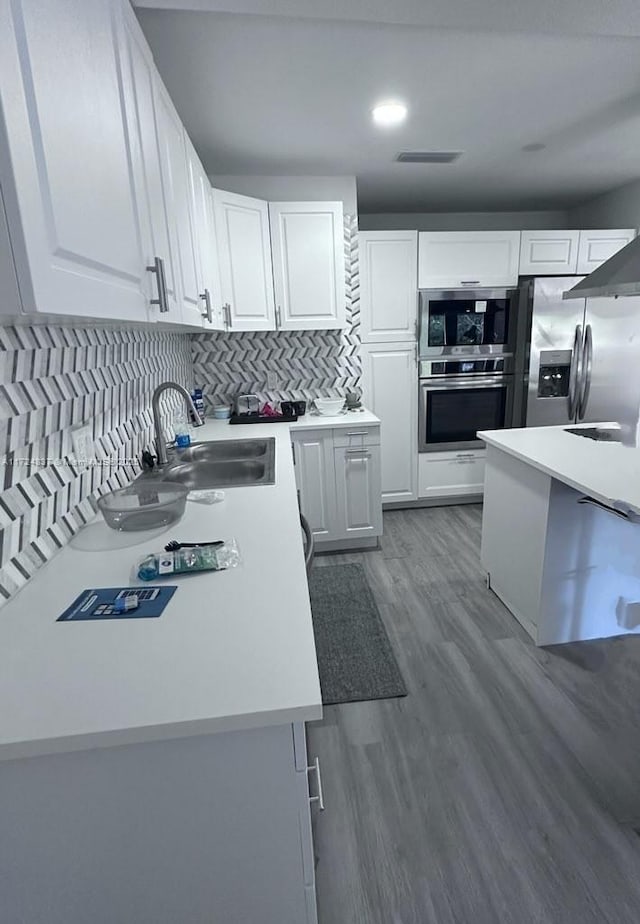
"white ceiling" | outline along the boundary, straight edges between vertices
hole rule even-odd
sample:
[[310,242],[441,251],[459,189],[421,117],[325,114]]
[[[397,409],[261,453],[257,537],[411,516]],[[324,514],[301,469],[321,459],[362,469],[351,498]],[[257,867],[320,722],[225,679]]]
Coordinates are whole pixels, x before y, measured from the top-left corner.
[[[138,14],[166,84],[207,169],[212,174],[273,175],[356,174],[360,212],[567,208],[640,176],[640,1],[533,0],[520,4],[512,0],[418,0],[346,0],[323,4],[323,18],[310,18],[312,0],[185,0],[188,6],[270,10],[271,15],[138,9]],[[387,96],[401,96],[410,106],[410,119],[398,130],[382,132],[371,124],[369,109],[374,101]],[[464,150],[464,156],[451,166],[395,164],[399,150]],[[545,143],[545,151],[524,153],[522,146],[534,142]],[[180,0],[138,0],[142,3],[179,5]],[[364,21],[366,11],[370,15],[385,22]],[[527,31],[496,31],[496,21],[504,28]]]

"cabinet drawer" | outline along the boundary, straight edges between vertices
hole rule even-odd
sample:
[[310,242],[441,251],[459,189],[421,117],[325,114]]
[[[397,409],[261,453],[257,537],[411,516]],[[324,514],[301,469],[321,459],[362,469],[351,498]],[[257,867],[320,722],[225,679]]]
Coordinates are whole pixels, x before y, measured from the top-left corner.
[[337,429],[333,430],[333,443],[335,448],[343,448],[356,449],[367,446],[376,446],[380,445],[380,426],[358,426],[355,421],[353,427]]
[[422,453],[419,458],[419,498],[460,496],[482,494],[484,489],[485,451],[433,453]]

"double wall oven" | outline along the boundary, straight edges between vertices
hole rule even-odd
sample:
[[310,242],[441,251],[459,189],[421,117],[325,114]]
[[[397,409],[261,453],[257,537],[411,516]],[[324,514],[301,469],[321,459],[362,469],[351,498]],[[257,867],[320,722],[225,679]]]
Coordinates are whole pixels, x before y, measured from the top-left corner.
[[478,430],[508,428],[512,423],[515,385],[514,362],[518,289],[478,289],[445,291],[421,290],[419,301],[419,452],[468,449],[482,446],[476,435]]

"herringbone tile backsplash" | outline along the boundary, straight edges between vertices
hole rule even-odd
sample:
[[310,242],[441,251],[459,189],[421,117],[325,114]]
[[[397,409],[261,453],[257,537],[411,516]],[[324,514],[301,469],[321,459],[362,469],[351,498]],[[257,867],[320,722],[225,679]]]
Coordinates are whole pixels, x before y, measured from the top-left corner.
[[[125,330],[47,326],[0,326],[0,587],[0,607],[94,515],[97,495],[128,483],[138,471],[140,450],[152,443],[151,396],[158,383],[172,379],[190,388],[202,384],[209,404],[215,400],[229,400],[239,391],[257,392],[263,399],[304,398],[358,391],[361,377],[357,228],[355,218],[345,218],[345,258],[347,269],[347,329],[340,331],[280,332],[231,334],[180,334],[139,329]],[[80,472],[73,457],[71,427],[88,422],[92,427],[96,460]],[[167,424],[178,399],[170,395],[164,405]],[[271,391],[267,388],[267,371],[276,373],[279,388]]]
[[[344,395],[348,391],[359,392],[361,374],[360,341],[359,283],[356,218],[345,216],[345,247],[347,326],[344,330],[292,331],[237,333],[206,333],[193,335],[192,343],[195,384],[203,388],[208,405],[217,402],[229,402],[239,392],[256,393],[262,400],[303,399],[311,400],[316,397]],[[278,388],[268,388],[267,377],[269,371],[276,375]]]
[[[0,327],[0,444],[3,464],[0,473],[0,607],[94,514],[94,498],[101,493],[129,482],[139,469],[136,459],[152,439],[150,404],[155,385],[170,378],[191,388],[192,378],[189,335],[141,330],[78,329],[50,326]],[[87,422],[92,425],[96,461],[80,473],[73,459],[70,427]],[[178,398],[169,398],[164,408],[169,415]]]

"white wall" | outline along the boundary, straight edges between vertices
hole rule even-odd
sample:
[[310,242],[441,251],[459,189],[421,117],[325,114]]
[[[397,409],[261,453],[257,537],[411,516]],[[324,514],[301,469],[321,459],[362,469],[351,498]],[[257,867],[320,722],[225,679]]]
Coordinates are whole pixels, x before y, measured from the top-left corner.
[[463,213],[459,212],[437,213],[397,213],[359,214],[359,230],[397,230],[414,229],[426,231],[518,230],[562,229],[573,226],[567,223],[569,219],[567,211],[536,211],[532,212],[477,212]]
[[343,201],[345,213],[352,215],[357,214],[356,176],[252,176],[230,175],[210,175],[210,182],[216,187],[241,194],[274,201],[308,200]]
[[588,228],[640,228],[640,179],[593,199],[574,209],[569,212],[573,227]]

